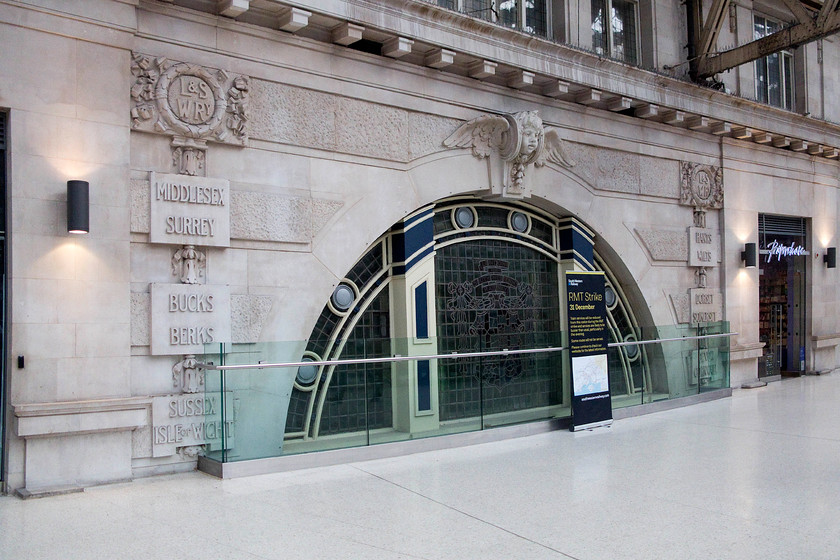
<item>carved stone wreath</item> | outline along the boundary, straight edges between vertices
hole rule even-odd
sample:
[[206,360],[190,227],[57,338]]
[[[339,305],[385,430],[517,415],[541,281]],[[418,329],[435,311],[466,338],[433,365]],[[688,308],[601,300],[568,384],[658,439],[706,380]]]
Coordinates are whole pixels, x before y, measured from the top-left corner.
[[[160,77],[155,88],[155,98],[159,114],[171,130],[188,137],[201,138],[212,134],[220,125],[225,114],[226,102],[221,86],[215,76],[202,67],[186,64],[175,64],[167,69]],[[219,77],[224,77],[221,71]]]
[[681,162],[681,193],[680,204],[694,207],[700,209],[719,209],[723,207],[723,200],[724,196],[722,172],[720,167],[699,164],[691,162]]
[[245,145],[248,137],[247,132],[249,92],[249,77],[241,75],[229,75],[226,71],[134,53],[132,60],[132,73],[136,79],[131,90],[132,103],[131,120],[133,129],[179,137],[206,140],[231,144]]

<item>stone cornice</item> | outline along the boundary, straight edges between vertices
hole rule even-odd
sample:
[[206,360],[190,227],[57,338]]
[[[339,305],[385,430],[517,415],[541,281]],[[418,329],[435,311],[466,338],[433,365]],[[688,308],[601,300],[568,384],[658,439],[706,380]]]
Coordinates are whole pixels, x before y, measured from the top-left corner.
[[[307,25],[295,33],[299,37],[332,43],[330,31],[348,23],[361,29],[364,39],[384,44],[397,38],[414,41],[409,53],[400,55],[401,61],[422,66],[428,64],[426,54],[441,49],[453,53],[454,62],[438,69],[449,74],[474,77],[495,85],[515,87],[524,92],[535,93],[608,111],[621,111],[626,114],[716,136],[726,136],[789,151],[835,159],[840,155],[840,125],[814,119],[703,87],[672,77],[599,57],[592,53],[530,35],[440,7],[426,0],[251,0],[250,9],[237,20],[260,26],[270,26],[278,15],[293,8],[311,13]],[[470,67],[482,63],[492,65],[493,71],[471,75]],[[530,73],[532,81],[524,82],[510,79],[521,72]],[[204,12],[215,13],[214,3],[207,2]]]

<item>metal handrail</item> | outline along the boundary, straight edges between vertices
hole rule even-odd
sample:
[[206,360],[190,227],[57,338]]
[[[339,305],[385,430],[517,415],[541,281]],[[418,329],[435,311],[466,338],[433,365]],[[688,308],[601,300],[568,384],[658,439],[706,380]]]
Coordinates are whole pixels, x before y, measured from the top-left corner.
[[614,347],[651,344],[664,342],[681,341],[703,339],[727,337],[738,335],[738,332],[731,332],[729,333],[723,333],[708,335],[702,335],[687,337],[683,337],[663,339],[658,339],[642,341],[635,341],[615,343],[609,343],[607,347]]
[[[473,352],[410,356],[397,355],[388,357],[341,360],[331,360],[267,363],[228,365],[215,365],[211,362],[205,363],[198,363],[197,367],[207,370],[228,371],[232,370],[253,369],[284,368],[309,366],[350,365],[413,361],[418,360],[451,359],[460,359],[491,356],[500,356],[557,352],[569,349],[562,346],[544,348]],[[681,341],[729,337],[740,334],[736,332],[718,334],[627,342],[609,343],[607,347],[615,347],[652,344],[664,342]]]

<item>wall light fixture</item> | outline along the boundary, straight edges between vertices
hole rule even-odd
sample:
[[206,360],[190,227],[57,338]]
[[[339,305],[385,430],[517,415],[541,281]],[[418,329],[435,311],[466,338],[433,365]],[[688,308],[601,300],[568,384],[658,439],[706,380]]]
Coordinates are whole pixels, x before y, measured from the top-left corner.
[[836,263],[837,251],[836,247],[828,247],[825,251],[823,258],[823,260],[827,268],[836,268]]
[[755,268],[757,264],[757,248],[756,243],[745,243],[744,249],[741,253],[741,260],[743,261],[746,268]]
[[67,227],[68,233],[77,234],[85,234],[89,233],[89,183],[85,181],[75,180],[71,180],[67,182]]

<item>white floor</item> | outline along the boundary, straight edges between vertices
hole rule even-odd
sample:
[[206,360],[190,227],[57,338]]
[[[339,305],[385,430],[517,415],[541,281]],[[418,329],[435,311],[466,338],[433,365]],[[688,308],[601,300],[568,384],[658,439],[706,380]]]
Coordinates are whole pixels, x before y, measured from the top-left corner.
[[0,497],[0,557],[4,559],[352,559],[676,559],[840,559],[840,373],[786,380],[759,389],[735,391],[733,398],[616,422],[612,427],[581,433],[559,431],[520,439],[341,466],[223,481],[199,473],[155,478],[90,489],[83,493],[24,501],[14,497]]

